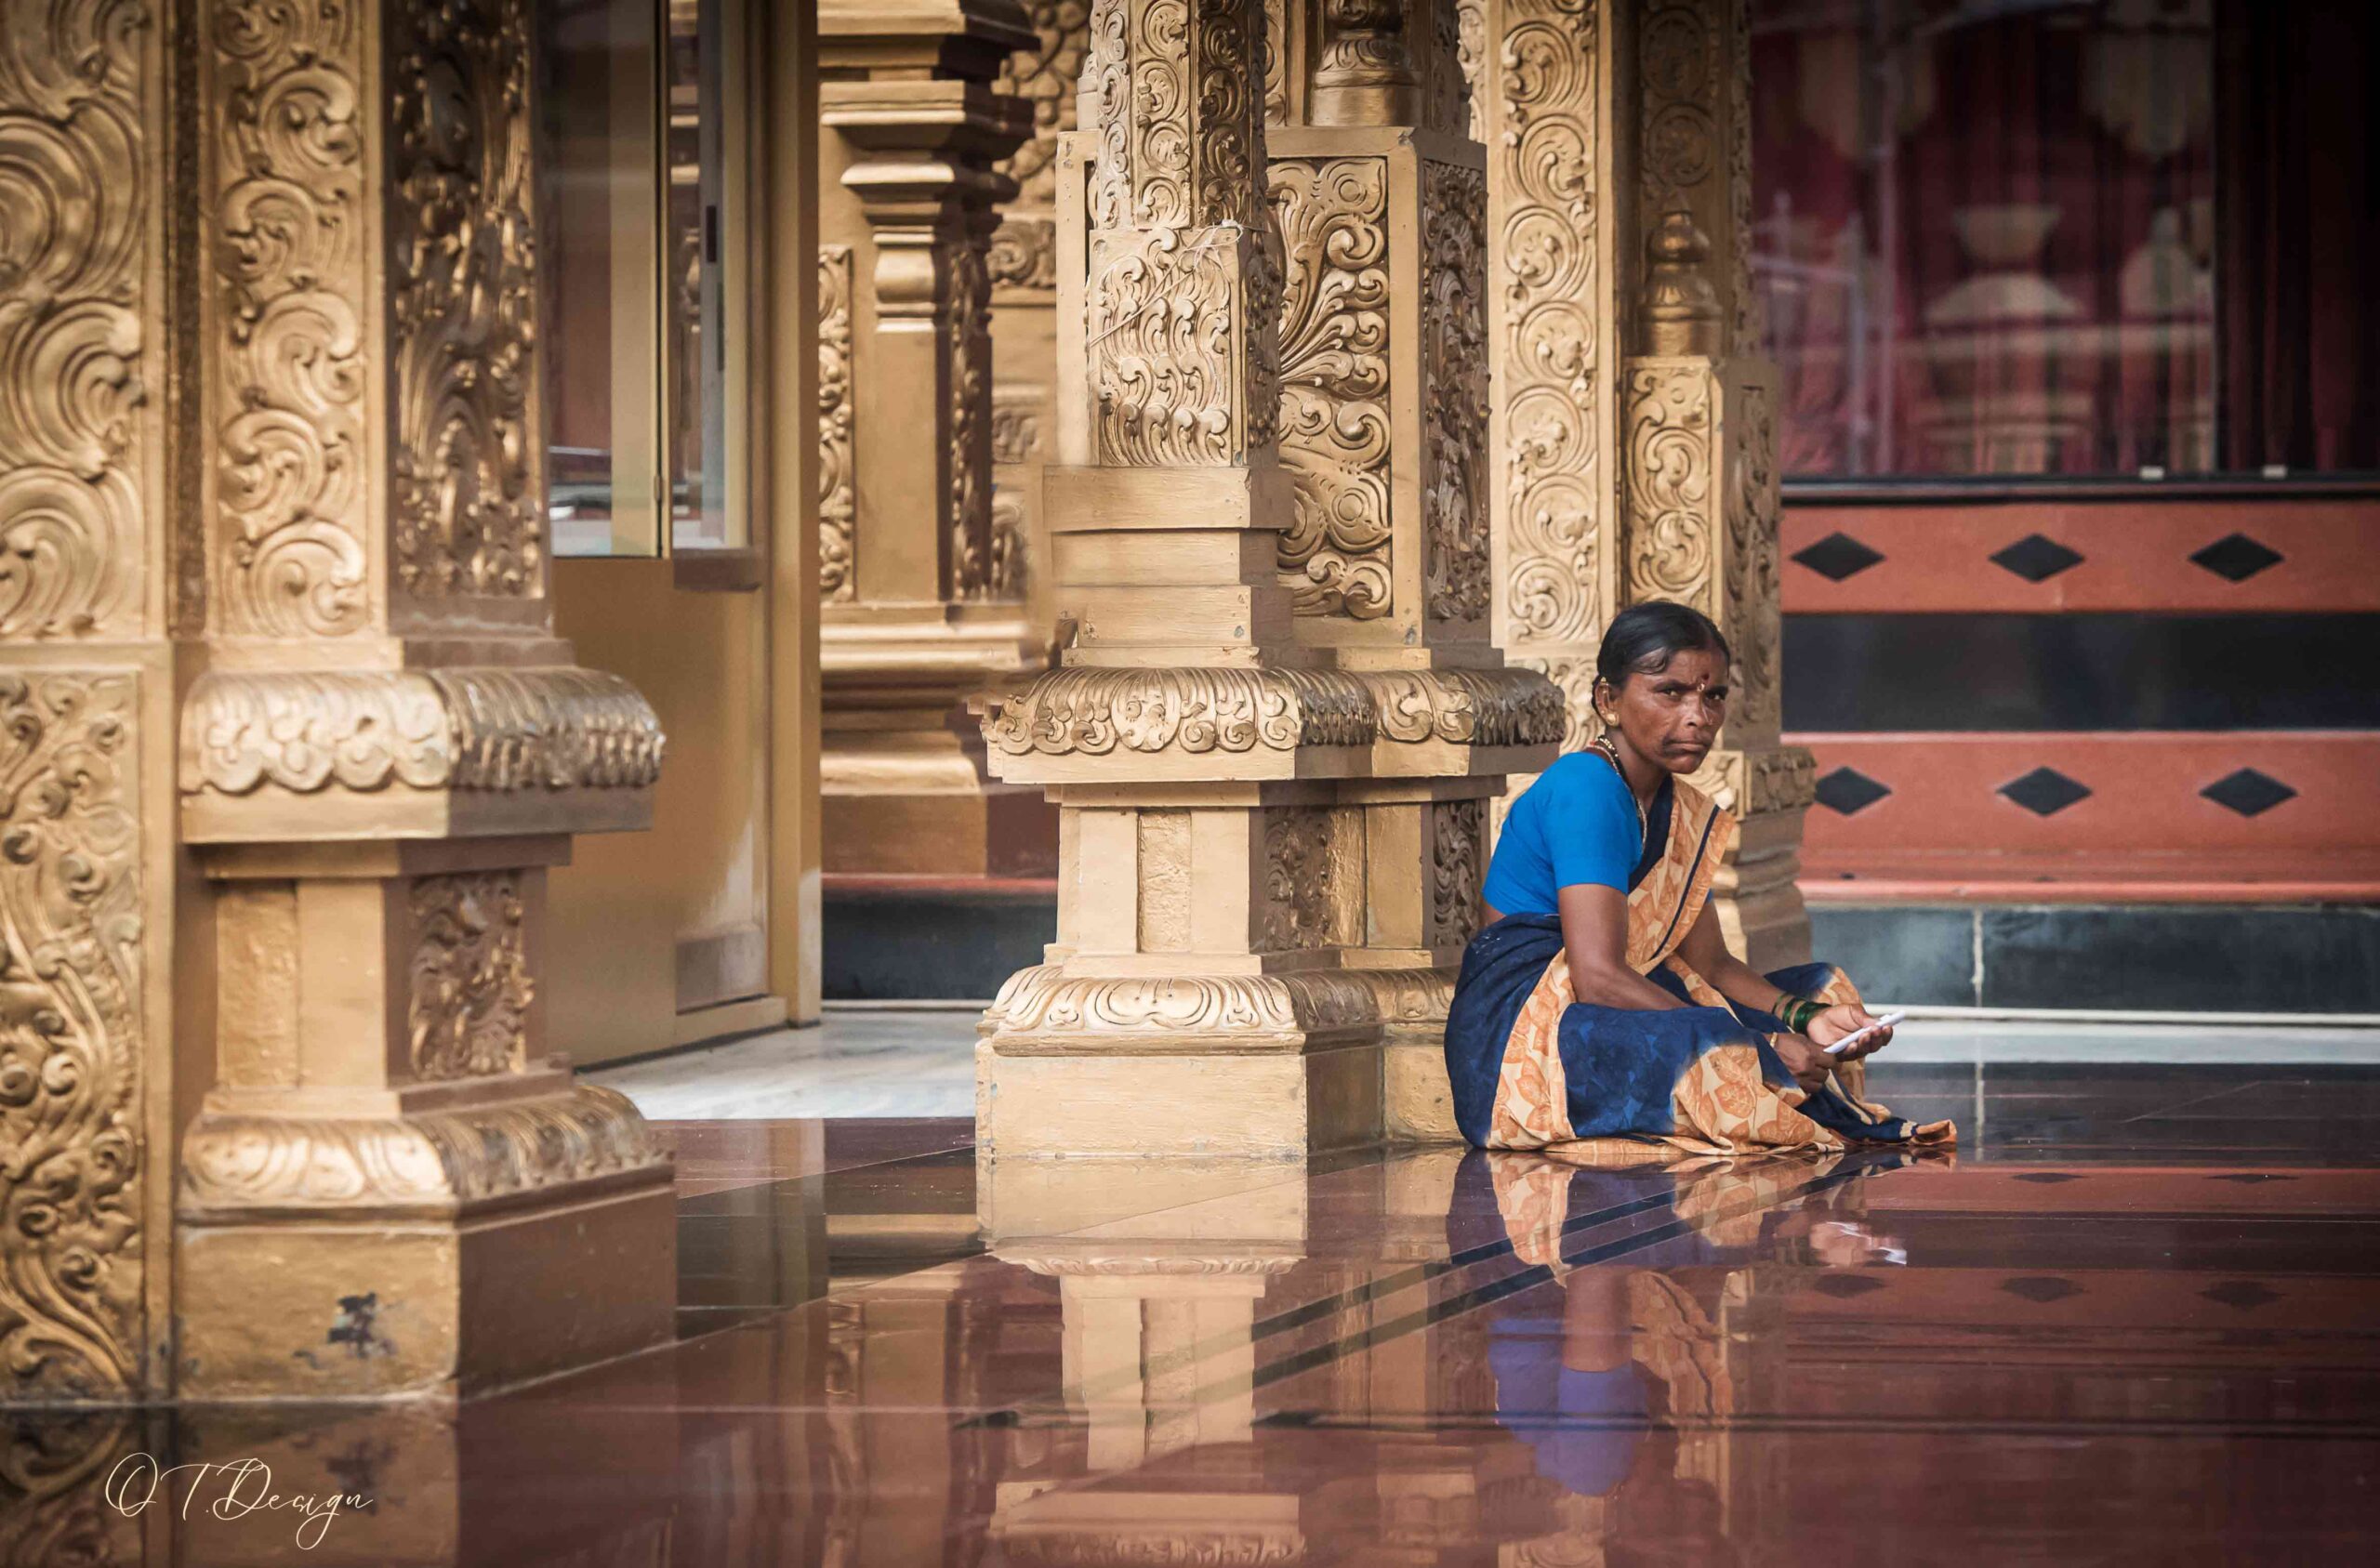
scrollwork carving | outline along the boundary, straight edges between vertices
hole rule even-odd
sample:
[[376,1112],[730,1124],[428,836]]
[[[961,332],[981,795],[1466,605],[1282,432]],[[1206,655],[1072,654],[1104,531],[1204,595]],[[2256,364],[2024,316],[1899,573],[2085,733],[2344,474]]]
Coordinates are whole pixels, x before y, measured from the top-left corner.
[[948,244],[944,322],[949,359],[948,398],[950,592],[953,599],[985,598],[991,586],[992,523],[989,470],[992,456],[990,423],[991,342],[989,320],[989,284],[982,239],[972,232],[961,232]]
[[1300,613],[1365,619],[1387,614],[1392,600],[1390,455],[1386,164],[1377,157],[1330,160],[1276,159],[1267,171],[1287,263],[1280,324],[1280,455],[1294,479],[1295,505],[1290,526],[1278,536],[1278,564]]
[[1711,506],[1712,492],[1712,373],[1706,363],[1641,365],[1630,371],[1628,382],[1627,484],[1629,499],[1628,587],[1630,601],[1661,598],[1707,607],[1714,590]]
[[525,1058],[528,1010],[536,991],[526,952],[526,910],[515,872],[489,872],[430,876],[415,881],[409,900],[415,929],[408,1009],[410,1063],[415,1079],[431,1081],[518,1071]]
[[1047,671],[1023,691],[994,700],[988,706],[984,731],[990,746],[1011,756],[1166,752],[1198,754],[1293,749],[1302,745],[1363,745],[1370,743],[1375,723],[1371,702],[1362,683],[1340,672],[1223,668],[1156,669],[1083,666]]
[[1779,721],[1781,616],[1778,481],[1775,467],[1774,413],[1767,388],[1759,384],[1738,387],[1731,431],[1735,445],[1726,507],[1729,545],[1726,578],[1729,618],[1734,627],[1735,681],[1740,694],[1737,709],[1744,725],[1753,733],[1773,734]]
[[1243,381],[1244,313],[1256,306],[1240,293],[1254,246],[1239,230],[1153,229],[1094,234],[1088,314],[1098,457],[1117,466],[1222,465],[1236,460],[1254,435],[1244,428],[1253,396]]
[[1056,231],[1054,223],[1044,219],[1012,217],[1002,222],[993,234],[985,262],[990,283],[997,287],[1050,291],[1056,287]]
[[142,415],[150,377],[163,383],[142,330],[148,283],[144,215],[158,195],[149,176],[150,117],[160,113],[139,33],[108,0],[69,0],[13,10],[0,36],[0,638],[61,638],[127,632],[139,624],[146,508],[140,480]]
[[1531,670],[1516,667],[1483,670],[1453,669],[1362,671],[1358,676],[1371,696],[1382,739],[1410,744],[1433,741],[1488,746],[1540,745],[1553,743],[1563,733],[1561,693]]
[[120,1399],[134,1383],[141,1358],[139,1075],[143,1053],[141,851],[138,819],[137,678],[124,673],[0,671],[0,1393],[22,1400]]
[[530,140],[528,0],[443,0],[390,9],[390,342],[395,426],[390,481],[393,573],[401,588],[418,597],[540,598],[545,583],[545,527],[535,389],[536,283]]
[[1257,13],[1242,0],[1093,0],[1086,68],[1100,140],[1090,194],[1093,229],[1254,226],[1259,213],[1255,177],[1263,160],[1261,33],[1250,33]]
[[1057,966],[1040,966],[1013,975],[983,1022],[985,1033],[998,1032],[1008,1046],[1038,1037],[1058,1041],[1102,1034],[1126,1048],[1165,1048],[1225,1035],[1255,1044],[1287,1041],[1310,1032],[1376,1027],[1381,1016],[1373,989],[1345,970],[1308,970],[1272,975],[1142,977],[1068,977]]
[[243,795],[268,784],[300,793],[403,787],[498,791],[649,787],[657,778],[665,742],[653,711],[632,686],[609,674],[573,666],[465,667],[399,671],[211,672],[194,685],[181,716],[181,790]]
[[[1502,298],[1500,412],[1508,645],[1593,643],[1601,636],[1601,543],[1610,533],[1601,468],[1608,347],[1600,340],[1596,302],[1605,285],[1596,253],[1603,215],[1596,166],[1601,154],[1596,8],[1572,0],[1510,0],[1501,44],[1501,82],[1496,286]],[[1482,82],[1474,101],[1488,97]]]
[[210,107],[217,109],[214,257],[221,303],[212,357],[220,410],[215,493],[219,532],[220,626],[236,634],[310,637],[351,635],[366,625],[366,481],[375,461],[366,333],[367,144],[377,124],[360,80],[369,10],[341,0],[230,0],[212,11]]
[[1431,938],[1434,943],[1466,943],[1478,929],[1486,853],[1486,828],[1484,802],[1476,798],[1438,803],[1432,808]]
[[403,1210],[448,1213],[475,1203],[581,1181],[644,1173],[659,1178],[669,1166],[647,1124],[624,1097],[610,1088],[580,1084],[565,1093],[491,1106],[388,1118],[268,1116],[208,1110],[194,1120],[184,1140],[178,1208],[185,1217],[274,1210]]
[[1480,169],[1424,161],[1421,183],[1425,229],[1421,338],[1424,383],[1430,389],[1422,497],[1426,610],[1434,620],[1469,621],[1489,613],[1490,542],[1483,470],[1489,407],[1484,297],[1486,283],[1486,182]]
[[1465,87],[1468,136],[1474,141],[1486,140],[1485,118],[1488,112],[1487,47],[1487,0],[1456,0],[1456,57]]
[[839,244],[820,246],[819,259],[820,539],[820,593],[828,600],[849,600],[856,597],[853,363],[852,247]]
[[1322,807],[1276,808],[1265,813],[1263,900],[1256,950],[1263,952],[1306,951],[1342,945],[1355,941],[1355,897],[1360,889],[1360,868],[1350,863],[1337,828],[1336,812]]

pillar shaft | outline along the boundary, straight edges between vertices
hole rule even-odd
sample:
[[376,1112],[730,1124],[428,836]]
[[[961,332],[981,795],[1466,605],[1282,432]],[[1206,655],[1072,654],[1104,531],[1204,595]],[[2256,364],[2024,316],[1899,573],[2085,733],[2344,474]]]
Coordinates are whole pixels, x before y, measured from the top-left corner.
[[[1801,815],[1812,790],[1807,753],[1777,742],[1779,639],[1773,372],[1759,356],[1759,316],[1750,267],[1749,26],[1737,0],[1465,0],[1460,20],[1478,134],[1489,149],[1488,343],[1496,392],[1489,428],[1496,640],[1516,663],[1542,670],[1565,693],[1567,750],[1591,742],[1595,653],[1611,615],[1629,602],[1658,598],[1696,604],[1721,624],[1736,652],[1734,715],[1698,782],[1742,819],[1744,832],[1713,892],[1730,942],[1763,969],[1807,957],[1807,924],[1796,886]],[[1696,238],[1654,268],[1672,214]]]
[[1761,314],[1752,271],[1751,32],[1745,0],[1646,0],[1636,28],[1637,162],[1633,185],[1642,260],[1631,352],[1623,376],[1625,600],[1666,599],[1696,605],[1721,626],[1735,653],[1729,718],[1696,781],[1740,820],[1743,831],[1714,885],[1713,903],[1730,944],[1759,970],[1809,959],[1808,916],[1798,889],[1803,814],[1814,797],[1814,767],[1807,750],[1780,744],[1779,494],[1775,445],[1777,373],[1763,352]]
[[[1061,806],[1061,927],[1048,963],[1013,978],[985,1022],[983,1141],[994,1154],[1179,1150],[1282,1155],[1382,1136],[1382,1034],[1439,1019],[1477,897],[1479,803],[1505,769],[1550,757],[1554,695],[1539,679],[1503,670],[1486,639],[1486,539],[1476,494],[1480,393],[1464,351],[1475,343],[1479,154],[1450,128],[1369,122],[1329,133],[1284,127],[1268,157],[1262,72],[1264,7],[1207,0],[1189,14],[1149,0],[1102,0],[1091,11],[1076,131],[1058,138],[1056,464],[1045,470],[1051,586],[1065,647],[1062,666],[994,704],[985,727],[998,773],[1047,785]],[[1388,8],[1402,50],[1406,13]]]
[[[1030,133],[1029,106],[991,85],[1008,53],[1032,37],[1014,0],[972,0],[900,16],[852,0],[831,0],[821,8],[821,330],[825,398],[821,539],[822,652],[826,701],[822,773],[828,872],[974,874],[1037,870],[1034,827],[1047,823],[1030,797],[990,783],[949,720],[967,693],[1024,668],[1036,643],[1022,599],[1025,539],[994,510],[988,248],[996,203],[1016,188],[995,165]],[[1052,848],[1040,844],[1037,866],[1046,869]]]
[[453,1394],[655,1342],[672,1324],[674,1237],[668,1160],[625,1099],[575,1083],[547,1053],[539,988],[546,869],[567,860],[571,834],[643,826],[663,744],[651,707],[618,679],[577,667],[551,634],[535,268],[535,101],[527,8],[517,0],[473,0],[441,10],[321,3],[203,20],[196,34],[194,321],[189,376],[196,493],[183,504],[176,619],[187,666],[178,762],[179,831],[201,877],[179,954],[194,1028],[212,1019],[213,1083],[181,1138],[175,1282],[178,1391],[192,1398]]

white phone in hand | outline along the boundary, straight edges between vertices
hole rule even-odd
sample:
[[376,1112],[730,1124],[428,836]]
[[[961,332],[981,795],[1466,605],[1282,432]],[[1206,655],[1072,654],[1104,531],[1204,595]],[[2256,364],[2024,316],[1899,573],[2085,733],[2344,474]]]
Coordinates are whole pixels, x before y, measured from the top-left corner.
[[1906,1011],[1897,1011],[1880,1017],[1875,1022],[1856,1031],[1834,1043],[1821,1048],[1828,1054],[1838,1055],[1879,1030],[1896,1026],[1907,1018]]

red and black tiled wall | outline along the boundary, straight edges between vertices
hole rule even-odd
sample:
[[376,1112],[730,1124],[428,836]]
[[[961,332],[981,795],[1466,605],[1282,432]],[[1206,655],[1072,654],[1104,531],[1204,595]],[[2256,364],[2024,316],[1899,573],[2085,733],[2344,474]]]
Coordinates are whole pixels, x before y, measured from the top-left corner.
[[[2236,913],[2380,904],[2380,496],[2264,501],[2088,501],[1884,506],[1788,502],[1784,520],[1785,729],[1817,755],[1819,785],[1805,830],[1804,889],[1814,906],[1880,903],[2225,906]],[[1974,927],[1951,989],[1979,985],[1964,956],[1986,945]]]

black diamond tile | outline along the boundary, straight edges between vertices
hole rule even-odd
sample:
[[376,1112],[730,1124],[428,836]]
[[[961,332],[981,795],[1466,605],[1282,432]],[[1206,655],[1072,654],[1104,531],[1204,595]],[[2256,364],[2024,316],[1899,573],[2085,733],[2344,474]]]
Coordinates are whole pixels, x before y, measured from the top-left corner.
[[2245,1311],[2253,1311],[2259,1306],[2280,1298],[2280,1294],[2254,1281],[2229,1281],[2198,1293],[2202,1298]]
[[1817,802],[1843,815],[1853,815],[1884,798],[1892,792],[1881,783],[1846,766],[1837,768],[1817,782],[1815,792]]
[[2254,817],[2295,797],[2298,793],[2294,788],[2254,769],[2241,768],[2199,792],[2203,797],[2246,817]]
[[1841,582],[1882,561],[1883,555],[1863,543],[1841,532],[1836,532],[1794,554],[1792,559],[1832,581]]
[[1850,1299],[1884,1288],[1884,1282],[1871,1275],[1853,1273],[1836,1273],[1821,1277],[1813,1284],[1812,1289],[1820,1294],[1838,1299]]
[[2074,780],[2047,767],[2041,767],[2002,786],[1998,792],[2021,807],[2042,817],[2053,815],[2089,797],[2093,792]]
[[2045,581],[2082,562],[2084,558],[2063,545],[2034,533],[1992,555],[1990,560],[2012,573],[2036,584]]
[[2073,1173],[2055,1172],[2028,1172],[2015,1176],[2013,1179],[2026,1183],[2044,1185],[2060,1184],[2079,1179]]
[[2040,1304],[2048,1304],[2080,1293],[2082,1288],[2065,1278],[2053,1276],[2017,1277],[2005,1281],[2000,1287],[2003,1291]]
[[2284,558],[2263,544],[2242,534],[2235,533],[2193,553],[2189,559],[2203,569],[2235,583],[2242,582],[2281,561]]

